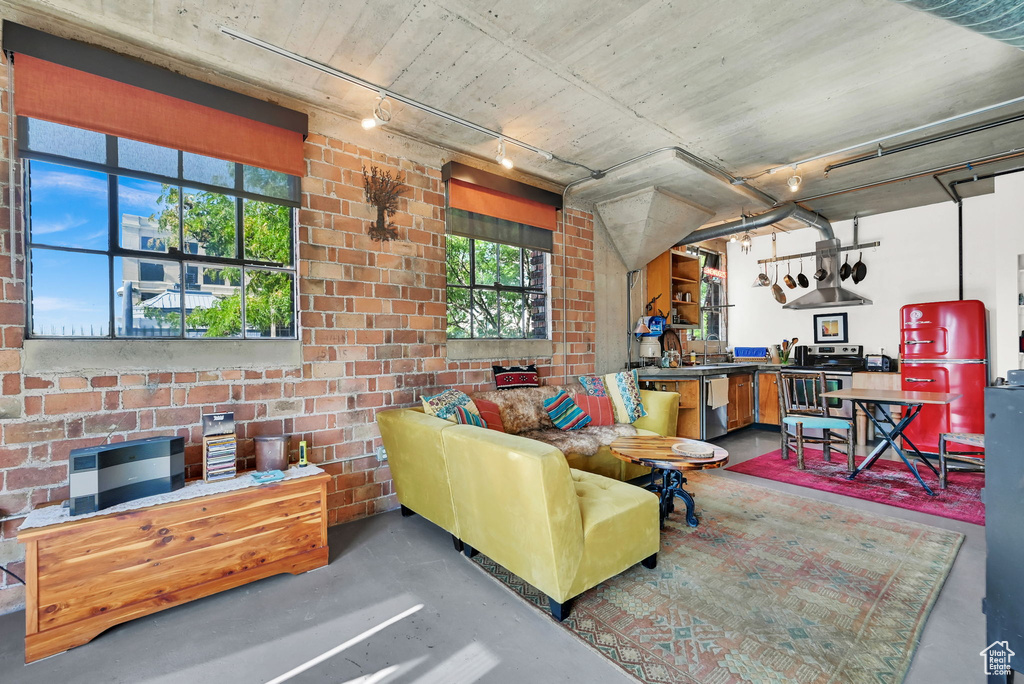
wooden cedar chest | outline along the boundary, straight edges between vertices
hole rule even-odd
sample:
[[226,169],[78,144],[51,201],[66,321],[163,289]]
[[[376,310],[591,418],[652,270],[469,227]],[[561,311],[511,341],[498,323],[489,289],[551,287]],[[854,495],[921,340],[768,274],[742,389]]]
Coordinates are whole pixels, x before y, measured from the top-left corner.
[[257,487],[253,486],[107,515],[76,519],[19,531],[18,540],[26,545],[26,663],[84,644],[114,625],[279,573],[297,574],[328,564],[326,496],[330,476],[314,468],[315,473]]

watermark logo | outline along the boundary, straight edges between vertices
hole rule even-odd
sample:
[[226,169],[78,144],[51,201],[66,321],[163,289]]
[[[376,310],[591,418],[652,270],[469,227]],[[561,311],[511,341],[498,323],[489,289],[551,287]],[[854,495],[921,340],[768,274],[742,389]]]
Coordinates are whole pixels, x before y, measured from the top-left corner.
[[985,675],[1009,676],[1011,670],[1010,659],[1016,654],[1010,649],[1007,641],[996,641],[991,644],[979,654],[985,659]]

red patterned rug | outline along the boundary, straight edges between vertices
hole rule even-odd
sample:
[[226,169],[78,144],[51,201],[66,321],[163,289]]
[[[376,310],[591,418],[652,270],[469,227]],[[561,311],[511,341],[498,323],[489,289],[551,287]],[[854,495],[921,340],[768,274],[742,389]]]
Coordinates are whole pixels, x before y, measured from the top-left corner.
[[[657,568],[649,571],[638,564],[579,596],[562,626],[643,683],[748,684],[753,682],[817,684],[901,682],[906,674],[925,623],[964,538],[960,534],[851,509],[721,477],[695,475],[687,486],[695,495],[700,524],[696,529],[686,526],[679,508],[666,521]],[[473,560],[506,587],[547,614],[547,597],[480,553]]]
[[[825,462],[821,450],[806,449],[805,454],[806,471],[797,470],[795,453],[787,461],[781,460],[781,449],[731,466],[727,470],[893,506],[980,525],[985,524],[985,507],[981,500],[981,490],[984,485],[984,473],[949,473],[947,490],[940,490],[937,477],[925,466],[920,467],[921,475],[937,495],[933,497],[927,494],[902,462],[880,460],[870,470],[862,472],[852,482],[846,479],[847,473],[844,455],[834,453],[832,462]],[[858,457],[856,463],[861,463],[864,457]]]

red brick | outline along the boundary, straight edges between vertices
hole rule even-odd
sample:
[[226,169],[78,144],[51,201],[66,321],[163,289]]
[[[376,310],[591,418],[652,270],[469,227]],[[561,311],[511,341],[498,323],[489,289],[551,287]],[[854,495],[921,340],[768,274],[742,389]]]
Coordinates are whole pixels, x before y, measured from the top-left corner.
[[227,402],[230,398],[230,387],[227,385],[201,385],[195,387],[189,388],[187,402],[190,404],[210,404]]
[[104,434],[112,432],[128,432],[136,429],[138,415],[134,412],[120,412],[116,413],[106,412],[85,417],[83,427],[85,434]]
[[59,440],[65,438],[65,425],[63,421],[54,420],[52,421],[45,421],[10,423],[4,426],[4,443],[8,445],[13,444]]
[[48,389],[54,387],[54,382],[33,376],[25,376],[24,381],[25,389],[29,390],[42,389]]
[[3,375],[3,381],[2,386],[4,395],[13,395],[21,393],[21,376],[16,373]]
[[246,401],[263,401],[282,397],[282,387],[280,383],[265,383],[267,384],[246,385],[244,392]]
[[105,388],[114,387],[117,385],[118,379],[116,376],[99,376],[91,378],[91,386],[95,388]]
[[164,388],[162,389],[140,389],[124,390],[121,394],[121,398],[124,408],[140,408],[162,406],[168,406],[170,403],[170,388]]
[[102,394],[98,392],[77,392],[73,393],[50,394],[45,397],[44,412],[49,415],[72,413],[81,413],[98,411],[102,403]]
[[200,409],[197,407],[183,408],[159,409],[154,411],[156,427],[173,426],[186,426],[199,423],[201,419]]
[[67,478],[67,464],[51,466],[35,467],[27,466],[8,470],[6,474],[6,487],[8,491],[13,491],[35,487],[58,484],[64,482]]

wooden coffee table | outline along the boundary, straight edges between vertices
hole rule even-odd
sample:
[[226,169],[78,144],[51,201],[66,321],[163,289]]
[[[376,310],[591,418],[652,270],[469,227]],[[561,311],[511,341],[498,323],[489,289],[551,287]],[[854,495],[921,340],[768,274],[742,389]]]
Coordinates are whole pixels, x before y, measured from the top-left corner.
[[[683,488],[687,481],[682,471],[722,468],[728,461],[728,452],[723,448],[701,441],[684,438],[652,436],[619,437],[611,443],[610,448],[613,454],[621,460],[651,468],[650,482],[645,488],[659,495],[660,503],[660,522],[663,529],[665,519],[674,509],[674,499],[678,496],[686,505],[686,519],[689,526],[696,527],[698,523],[692,495]],[[694,460],[678,455],[672,451],[672,446],[678,443],[706,446],[713,449],[713,455],[707,460]]]

